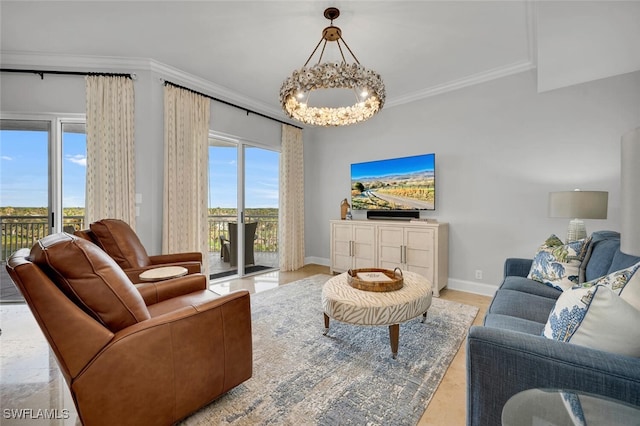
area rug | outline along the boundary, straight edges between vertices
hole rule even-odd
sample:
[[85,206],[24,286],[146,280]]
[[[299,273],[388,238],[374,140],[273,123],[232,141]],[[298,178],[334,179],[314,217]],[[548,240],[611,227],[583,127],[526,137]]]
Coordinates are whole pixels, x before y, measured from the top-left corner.
[[462,342],[479,309],[474,307],[434,298],[425,323],[418,318],[400,325],[399,357],[392,359],[387,326],[357,326],[331,321],[329,334],[324,336],[323,312],[321,306],[321,288],[331,276],[320,274],[251,296],[254,362],[253,377],[183,421],[181,425],[413,425],[418,422]]

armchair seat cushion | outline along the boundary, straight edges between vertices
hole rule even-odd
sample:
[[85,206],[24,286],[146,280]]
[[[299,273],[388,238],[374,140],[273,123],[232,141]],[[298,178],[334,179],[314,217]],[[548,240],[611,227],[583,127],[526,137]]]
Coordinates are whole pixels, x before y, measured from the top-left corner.
[[484,325],[487,327],[491,327],[500,329],[504,329],[535,335],[542,335],[545,325],[541,323],[521,318],[517,318],[505,315],[497,314],[486,314],[484,321]]
[[501,289],[515,290],[527,293],[556,300],[560,295],[562,291],[533,280],[519,276],[506,276],[502,285]]
[[488,313],[504,315],[523,319],[545,324],[548,318],[549,313],[555,304],[556,300],[545,297],[513,290],[504,290],[500,289],[496,293],[492,302],[489,308]]

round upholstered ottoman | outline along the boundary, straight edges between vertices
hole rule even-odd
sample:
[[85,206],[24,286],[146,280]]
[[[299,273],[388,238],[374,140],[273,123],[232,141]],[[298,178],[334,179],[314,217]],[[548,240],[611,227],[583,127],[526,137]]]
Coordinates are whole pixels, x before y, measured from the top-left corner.
[[330,318],[353,325],[389,326],[390,342],[393,359],[397,357],[399,336],[399,324],[422,315],[424,323],[432,298],[432,285],[425,277],[413,272],[403,271],[404,284],[400,290],[385,292],[375,292],[360,290],[352,287],[348,282],[348,274],[344,273],[333,277],[324,284],[322,292],[322,305],[324,313],[325,334],[328,334]]

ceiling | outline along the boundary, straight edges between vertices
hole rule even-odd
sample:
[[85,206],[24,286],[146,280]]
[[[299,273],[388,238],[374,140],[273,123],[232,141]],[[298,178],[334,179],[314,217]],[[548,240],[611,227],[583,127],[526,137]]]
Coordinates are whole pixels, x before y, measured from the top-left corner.
[[[342,35],[362,65],[380,73],[386,85],[388,107],[413,101],[430,95],[533,68],[532,5],[527,1],[245,1],[42,1],[1,1],[0,5],[0,48],[4,53],[21,52],[79,56],[151,59],[212,83],[234,97],[246,99],[261,109],[281,113],[278,98],[281,83],[293,70],[301,67],[321,37],[322,29],[330,23],[323,16],[324,8],[331,6],[339,7],[341,15],[333,24],[342,28]],[[329,48],[324,59],[336,59],[338,50]]]

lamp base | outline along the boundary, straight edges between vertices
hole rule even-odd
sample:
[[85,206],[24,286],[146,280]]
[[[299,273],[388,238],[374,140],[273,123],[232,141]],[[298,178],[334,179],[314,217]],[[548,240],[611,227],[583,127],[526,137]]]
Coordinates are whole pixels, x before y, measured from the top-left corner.
[[570,221],[567,233],[567,243],[579,240],[587,237],[586,227],[583,221],[579,219],[574,219]]

